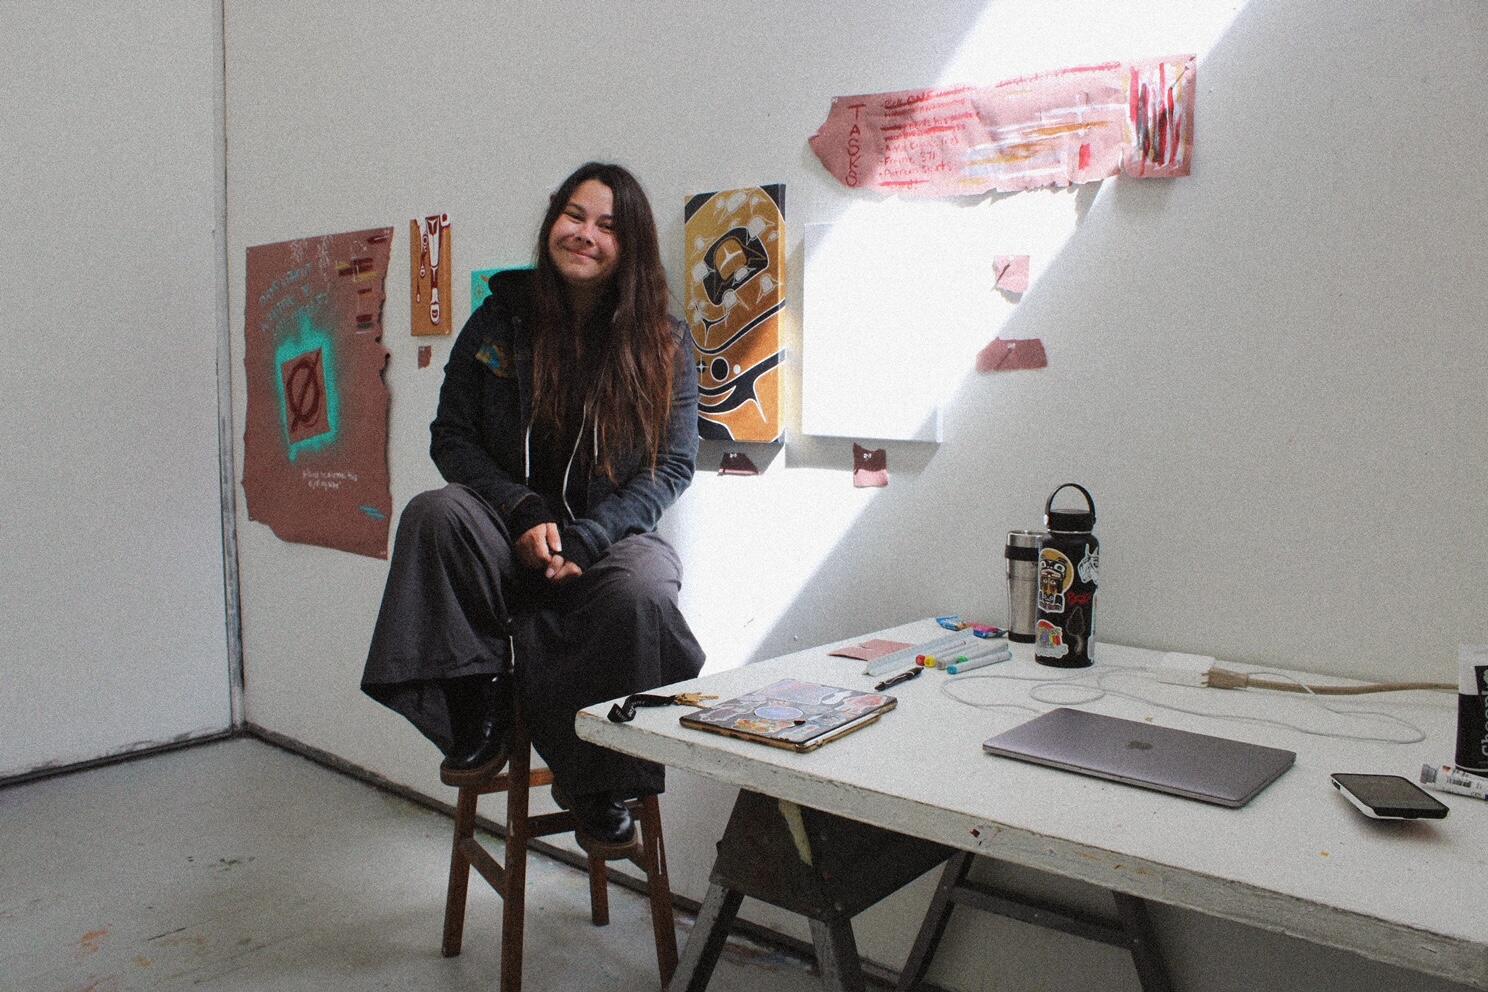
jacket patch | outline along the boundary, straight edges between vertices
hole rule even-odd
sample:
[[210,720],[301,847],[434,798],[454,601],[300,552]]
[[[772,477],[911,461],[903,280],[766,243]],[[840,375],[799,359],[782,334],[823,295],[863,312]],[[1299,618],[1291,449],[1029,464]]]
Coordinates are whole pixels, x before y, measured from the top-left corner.
[[475,355],[476,360],[484,365],[499,378],[515,378],[515,369],[511,359],[509,349],[504,345],[489,341],[485,341]]

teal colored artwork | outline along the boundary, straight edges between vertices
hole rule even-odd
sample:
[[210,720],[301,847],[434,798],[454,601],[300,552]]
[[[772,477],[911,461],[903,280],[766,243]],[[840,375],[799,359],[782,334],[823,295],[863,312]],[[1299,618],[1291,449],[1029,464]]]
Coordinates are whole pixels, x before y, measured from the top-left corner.
[[471,271],[471,312],[474,313],[480,306],[486,297],[490,295],[488,280],[502,269],[480,269]]
[[475,312],[486,298],[490,296],[489,281],[496,274],[505,271],[531,270],[532,266],[507,266],[498,268],[472,270],[471,277],[471,313]]
[[333,337],[327,329],[318,325],[311,307],[306,306],[296,311],[291,319],[292,323],[275,350],[274,361],[281,374],[275,377],[282,435],[289,460],[294,463],[303,452],[324,450],[334,445],[339,433],[341,403],[335,371],[335,347]]

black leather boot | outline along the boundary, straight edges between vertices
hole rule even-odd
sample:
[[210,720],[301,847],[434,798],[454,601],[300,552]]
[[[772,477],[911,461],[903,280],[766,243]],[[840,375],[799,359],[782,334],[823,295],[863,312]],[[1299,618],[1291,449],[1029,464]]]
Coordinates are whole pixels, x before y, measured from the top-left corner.
[[508,741],[512,720],[513,698],[510,673],[503,673],[494,677],[476,676],[451,680],[445,686],[454,740],[442,766],[446,771],[466,771],[504,762],[508,753]]
[[572,811],[579,822],[577,832],[604,845],[622,845],[630,843],[635,838],[635,825],[633,816],[625,802],[605,792],[584,794],[570,796],[555,782],[551,791],[555,802],[561,807]]

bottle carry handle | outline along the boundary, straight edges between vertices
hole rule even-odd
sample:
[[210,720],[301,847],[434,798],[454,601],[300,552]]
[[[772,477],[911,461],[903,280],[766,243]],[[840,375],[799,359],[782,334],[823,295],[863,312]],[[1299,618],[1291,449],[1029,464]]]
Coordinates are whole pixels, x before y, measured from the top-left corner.
[[1046,501],[1045,514],[1053,513],[1052,505],[1054,499],[1064,488],[1074,488],[1082,494],[1092,515],[1096,513],[1092,495],[1081,484],[1070,482],[1061,485],[1052,492]]

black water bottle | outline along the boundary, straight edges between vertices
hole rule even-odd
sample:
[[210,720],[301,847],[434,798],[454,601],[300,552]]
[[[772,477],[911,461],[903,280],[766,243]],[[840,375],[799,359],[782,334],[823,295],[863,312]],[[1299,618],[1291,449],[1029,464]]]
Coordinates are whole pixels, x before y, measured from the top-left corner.
[[[1085,488],[1075,483],[1067,483],[1057,487],[1047,500],[1045,519],[1048,532],[1042,539],[1039,546],[1035,660],[1040,664],[1063,668],[1080,668],[1092,665],[1091,642],[1093,638],[1099,558],[1099,543],[1092,533],[1095,521],[1094,500]],[[1057,510],[1053,508],[1055,497],[1066,488],[1078,490],[1084,497],[1087,508],[1078,510]]]

